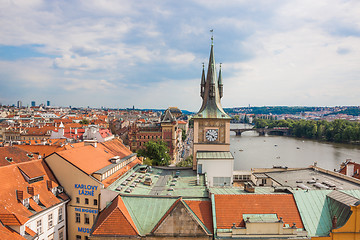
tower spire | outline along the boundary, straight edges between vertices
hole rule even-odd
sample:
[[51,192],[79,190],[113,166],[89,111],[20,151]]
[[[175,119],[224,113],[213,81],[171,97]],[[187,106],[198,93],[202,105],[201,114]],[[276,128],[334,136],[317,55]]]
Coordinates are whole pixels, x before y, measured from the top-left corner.
[[221,70],[221,64],[223,63],[220,63],[220,67],[218,81],[218,85],[220,98],[224,97],[223,96],[223,84]]
[[203,68],[202,71],[201,86],[201,95],[202,99],[204,97],[205,85],[205,76],[204,63],[202,63]]
[[201,89],[200,93],[203,100],[202,105],[199,111],[195,116],[197,118],[215,118],[230,119],[230,117],[226,114],[221,105],[221,101],[220,100],[222,96],[222,83],[221,70],[219,74],[219,79],[217,78],[217,74],[215,62],[214,51],[213,38],[212,36],[211,43],[211,47],[208,66],[207,73],[205,79],[205,71],[203,66],[203,74],[201,80]]

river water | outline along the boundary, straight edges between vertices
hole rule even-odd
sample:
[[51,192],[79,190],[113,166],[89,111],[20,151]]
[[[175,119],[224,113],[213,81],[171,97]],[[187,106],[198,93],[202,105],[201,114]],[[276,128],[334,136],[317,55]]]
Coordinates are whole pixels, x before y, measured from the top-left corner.
[[[356,162],[360,163],[360,145],[352,145],[332,143],[320,142],[312,140],[300,139],[291,137],[277,136],[258,136],[258,133],[254,132],[245,132],[240,136],[236,136],[234,132],[231,132],[230,141],[230,149],[235,159],[234,162],[234,170],[238,170],[249,171],[253,168],[270,168],[275,165],[286,166],[290,168],[295,167],[307,167],[315,162],[316,162],[319,167],[330,170],[339,169],[341,163],[347,159],[351,159]],[[242,124],[231,124],[231,128],[250,128],[253,126]]]

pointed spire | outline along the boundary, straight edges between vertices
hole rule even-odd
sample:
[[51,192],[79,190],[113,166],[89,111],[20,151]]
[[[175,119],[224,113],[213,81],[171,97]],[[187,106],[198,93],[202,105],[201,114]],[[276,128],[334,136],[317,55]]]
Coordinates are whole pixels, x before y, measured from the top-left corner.
[[205,76],[204,63],[202,63],[203,67],[202,71],[201,86],[201,95],[202,99],[204,97],[205,85]]
[[[213,36],[212,41],[209,60],[208,68],[206,78],[204,78],[205,74],[204,67],[203,68],[203,75],[201,81],[201,96],[203,99],[202,105],[198,113],[195,117],[202,118],[214,118],[231,119],[224,111],[221,105],[222,89],[222,83],[221,70],[220,73],[219,79],[217,78],[217,74],[215,62],[214,53]],[[203,88],[202,89],[203,83],[205,83]],[[220,80],[220,85],[219,83]]]
[[218,81],[218,85],[220,98],[224,97],[223,96],[223,84],[221,70],[221,64],[223,63],[220,63],[220,67]]

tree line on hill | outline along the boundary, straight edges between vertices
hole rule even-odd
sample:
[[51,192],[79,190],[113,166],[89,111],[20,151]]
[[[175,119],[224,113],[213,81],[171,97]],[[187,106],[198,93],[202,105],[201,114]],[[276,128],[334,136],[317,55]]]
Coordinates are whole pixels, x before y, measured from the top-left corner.
[[279,127],[288,127],[291,135],[296,137],[303,138],[321,140],[332,142],[347,143],[360,143],[360,123],[356,122],[352,122],[345,120],[335,120],[330,122],[323,120],[319,121],[313,120],[295,120],[291,119],[283,120],[271,120],[265,119],[257,118],[253,120],[255,128],[262,128],[266,127],[270,128]]

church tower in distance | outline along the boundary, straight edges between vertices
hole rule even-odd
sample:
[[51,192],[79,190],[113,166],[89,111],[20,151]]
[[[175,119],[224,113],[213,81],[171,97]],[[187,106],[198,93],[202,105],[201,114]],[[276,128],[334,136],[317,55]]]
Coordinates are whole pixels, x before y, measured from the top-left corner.
[[217,77],[214,53],[213,37],[211,47],[206,79],[205,74],[204,64],[203,67],[200,88],[200,95],[203,101],[199,112],[193,117],[194,123],[193,159],[193,170],[196,170],[200,174],[207,173],[208,184],[211,186],[231,186],[233,179],[233,167],[234,159],[230,151],[230,123],[231,117],[226,114],[221,105],[221,99],[223,96],[223,84],[221,72],[221,64],[218,79]]

